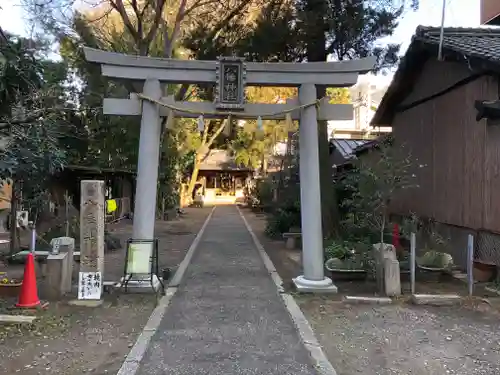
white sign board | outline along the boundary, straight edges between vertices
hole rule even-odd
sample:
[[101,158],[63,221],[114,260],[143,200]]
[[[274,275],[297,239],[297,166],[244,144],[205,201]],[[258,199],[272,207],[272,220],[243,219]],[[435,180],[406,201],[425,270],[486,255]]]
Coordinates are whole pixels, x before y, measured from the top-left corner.
[[78,300],[100,300],[102,293],[102,279],[101,272],[79,272],[78,295]]
[[151,271],[151,263],[154,247],[154,243],[130,243],[129,245],[128,252],[127,267],[126,274],[149,274]]

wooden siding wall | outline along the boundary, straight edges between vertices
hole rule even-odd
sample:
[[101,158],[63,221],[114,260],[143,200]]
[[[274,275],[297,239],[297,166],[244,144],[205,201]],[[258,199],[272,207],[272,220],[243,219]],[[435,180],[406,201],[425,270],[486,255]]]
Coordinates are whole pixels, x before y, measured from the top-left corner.
[[[493,100],[499,97],[498,81],[491,77],[483,77],[440,97],[396,115],[393,124],[393,132],[396,142],[405,144],[419,164],[424,166],[416,171],[418,181],[420,188],[408,192],[395,202],[394,210],[402,214],[412,211],[423,217],[434,218],[437,222],[475,229],[484,229],[500,233],[500,189],[500,127],[486,125],[486,120],[476,123],[474,101],[478,99]],[[466,65],[448,62],[440,62],[433,60],[426,64],[412,92],[403,104],[407,104],[428,96],[447,88],[471,74]]]

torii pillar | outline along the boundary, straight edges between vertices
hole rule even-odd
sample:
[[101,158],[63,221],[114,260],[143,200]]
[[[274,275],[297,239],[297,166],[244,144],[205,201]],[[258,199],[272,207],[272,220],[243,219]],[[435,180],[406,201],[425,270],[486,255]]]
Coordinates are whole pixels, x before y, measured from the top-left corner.
[[[140,129],[136,187],[134,211],[133,230],[132,238],[136,240],[150,240],[154,239],[154,231],[156,215],[157,184],[158,178],[159,161],[161,130],[161,122],[159,105],[150,101],[143,101],[142,106],[142,115]],[[160,83],[157,79],[149,79],[144,82],[143,93],[147,96],[160,101],[162,93]]]
[[[337,289],[332,280],[324,275],[322,216],[320,179],[317,110],[315,106],[309,106],[302,109],[300,117],[299,130],[299,151],[301,219],[302,241],[302,254],[303,274],[293,279],[295,286],[299,292],[313,292],[336,293]],[[316,86],[312,84],[302,84],[299,89],[299,100],[302,105],[310,104],[316,100]]]

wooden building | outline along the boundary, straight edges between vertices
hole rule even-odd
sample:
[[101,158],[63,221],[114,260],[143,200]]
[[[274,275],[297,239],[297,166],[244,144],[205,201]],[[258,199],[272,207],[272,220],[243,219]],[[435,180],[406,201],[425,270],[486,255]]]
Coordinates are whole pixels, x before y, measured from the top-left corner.
[[467,233],[476,234],[476,256],[487,261],[493,261],[500,265],[500,217],[500,126],[487,120],[476,121],[476,110],[474,105],[476,100],[498,100],[500,93],[500,29],[445,28],[442,49],[442,61],[437,60],[441,29],[437,28],[418,27],[411,44],[401,62],[393,80],[372,121],[373,126],[392,126],[396,146],[405,144],[417,163],[424,166],[417,171],[419,187],[395,202],[394,211],[404,214],[411,211],[422,217],[433,219],[442,224],[442,229],[451,240],[458,260],[464,262]]
[[496,0],[480,0],[480,16],[482,25],[496,25],[496,26],[500,25],[500,1]]
[[61,171],[54,175],[50,185],[52,197],[57,205],[64,205],[64,194],[67,192],[72,199],[73,205],[79,209],[80,205],[80,186],[82,180],[101,180],[105,181],[106,187],[106,199],[127,197],[131,203],[134,201],[135,181],[136,173],[132,171],[121,169],[68,165]]
[[212,150],[208,156],[201,165],[198,176],[198,181],[196,189],[202,189],[205,204],[212,204],[233,203],[244,198],[244,189],[248,180],[253,175],[253,169],[237,165],[234,159],[227,150]]

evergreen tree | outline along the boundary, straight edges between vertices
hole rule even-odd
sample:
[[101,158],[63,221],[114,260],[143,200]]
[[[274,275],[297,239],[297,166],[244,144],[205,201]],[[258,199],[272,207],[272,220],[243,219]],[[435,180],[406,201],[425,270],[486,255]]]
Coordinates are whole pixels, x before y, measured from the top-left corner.
[[[326,61],[329,57],[338,61],[365,57],[372,55],[377,56],[377,70],[386,69],[397,63],[399,46],[394,44],[382,46],[378,44],[379,39],[392,35],[405,12],[417,9],[419,1],[377,0],[271,0],[262,8],[253,27],[241,27],[241,22],[235,21],[223,31],[229,35],[228,39],[221,35],[216,40],[205,38],[206,33],[202,24],[186,38],[185,45],[199,56],[212,57],[231,50],[251,61],[285,61],[294,62],[311,61]],[[334,193],[328,147],[327,122],[319,122],[319,136],[320,168],[323,215],[323,231],[326,238],[335,233],[339,223],[338,207]],[[317,87],[318,98],[325,96],[327,88]]]

